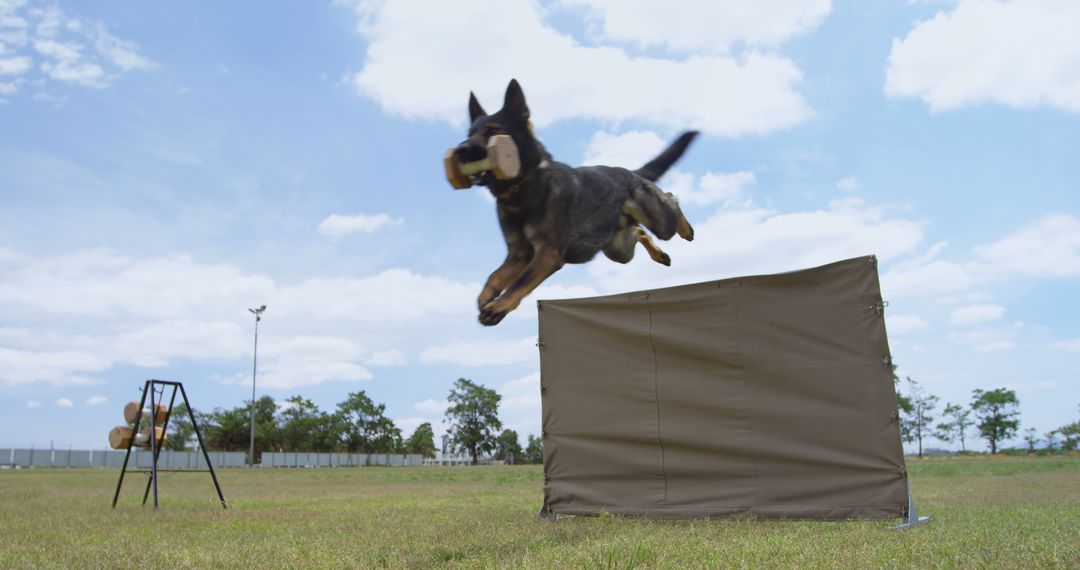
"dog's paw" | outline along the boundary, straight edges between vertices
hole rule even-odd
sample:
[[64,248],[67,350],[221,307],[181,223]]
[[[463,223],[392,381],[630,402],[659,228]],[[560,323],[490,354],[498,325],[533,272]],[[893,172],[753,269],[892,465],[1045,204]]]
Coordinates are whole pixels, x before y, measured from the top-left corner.
[[507,314],[507,311],[497,311],[488,306],[480,311],[478,319],[481,324],[485,326],[494,326],[501,322]]
[[657,262],[663,265],[667,266],[671,266],[671,258],[666,252],[662,252]]

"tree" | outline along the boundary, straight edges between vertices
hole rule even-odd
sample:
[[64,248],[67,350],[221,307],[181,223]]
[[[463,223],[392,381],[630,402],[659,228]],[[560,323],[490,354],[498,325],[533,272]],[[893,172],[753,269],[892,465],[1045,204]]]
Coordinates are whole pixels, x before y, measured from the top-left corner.
[[345,449],[351,452],[376,453],[396,453],[401,437],[400,429],[395,426],[392,420],[385,416],[385,404],[376,404],[362,391],[349,393],[345,401],[338,404],[337,413],[343,433],[341,439]]
[[188,449],[189,443],[195,438],[195,431],[186,405],[181,403],[174,406],[171,414],[168,420],[168,436],[164,446],[166,450],[181,451]]
[[1055,430],[1056,434],[1061,436],[1064,440],[1062,444],[1062,449],[1070,451],[1076,450],[1080,441],[1080,421],[1076,421],[1061,427]]
[[434,435],[431,423],[425,422],[420,424],[406,442],[406,452],[410,454],[419,454],[426,458],[434,458],[436,449],[434,442]]
[[208,449],[227,451],[244,451],[248,450],[250,434],[249,416],[247,412],[248,407],[240,407],[227,410],[217,408],[212,412],[198,417],[200,425],[204,427],[204,443]]
[[1037,431],[1035,427],[1031,427],[1025,430],[1025,434],[1023,439],[1027,446],[1027,453],[1030,454],[1035,452],[1035,447],[1038,440]]
[[[899,387],[899,383],[900,379],[896,372],[898,365],[892,364],[892,373],[897,400],[898,417],[902,418],[906,417],[912,413],[914,409],[911,399],[901,393]],[[911,432],[909,423],[905,421],[900,421],[901,440],[906,443],[910,443],[915,440]]]
[[1002,388],[985,392],[980,389],[973,390],[973,402],[971,407],[978,420],[977,426],[981,435],[990,445],[992,454],[996,454],[998,443],[1013,437],[1019,428],[1018,411],[1019,402],[1014,391]]
[[908,441],[913,441],[917,442],[919,458],[923,457],[923,438],[929,436],[931,422],[934,418],[930,413],[934,409],[939,398],[933,395],[927,394],[915,380],[909,376],[905,378],[910,390],[909,402],[910,410],[904,414],[905,417],[901,423],[907,425],[907,429],[902,429],[902,433],[906,432],[909,437]]
[[969,418],[971,410],[956,404],[948,403],[943,413],[945,417],[952,421],[943,422],[938,424],[933,436],[947,443],[953,443],[959,440],[961,452],[966,451],[965,440],[965,434],[966,430],[972,423]]
[[511,429],[504,429],[497,438],[496,447],[496,459],[503,460],[510,464],[523,462],[524,459],[517,432]]
[[526,461],[531,464],[543,464],[543,448],[542,439],[531,434],[529,434],[527,440],[527,445],[524,452]]
[[298,395],[287,398],[280,414],[280,436],[282,448],[289,451],[308,451],[321,452],[334,451],[339,447],[340,433],[340,422],[333,416],[320,411],[312,401]]
[[446,418],[450,424],[450,433],[454,446],[468,451],[474,465],[478,464],[478,458],[481,453],[490,452],[495,449],[496,441],[495,433],[502,427],[497,414],[501,396],[494,391],[460,377],[452,389],[448,398],[450,406],[446,411]]

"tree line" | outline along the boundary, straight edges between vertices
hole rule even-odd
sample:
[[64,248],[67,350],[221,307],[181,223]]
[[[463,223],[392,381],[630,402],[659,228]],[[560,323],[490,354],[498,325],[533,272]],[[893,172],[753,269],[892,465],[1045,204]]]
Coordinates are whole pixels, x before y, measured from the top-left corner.
[[[324,411],[308,399],[295,395],[279,403],[268,395],[255,400],[255,441],[256,461],[262,452],[337,452],[379,454],[416,454],[435,458],[436,448],[431,422],[422,423],[406,438],[392,420],[385,415],[385,404],[374,402],[364,391],[352,392],[331,411]],[[959,444],[960,452],[966,452],[966,442],[976,436],[986,440],[992,454],[998,453],[1000,444],[1016,436],[1020,428],[1018,398],[1013,390],[1002,388],[991,390],[975,389],[968,404],[947,402],[940,415],[936,409],[940,400],[908,375],[902,389],[894,366],[893,378],[897,386],[898,412],[902,441],[916,445],[918,456],[923,456],[923,440],[933,437],[948,444]],[[503,427],[497,411],[502,398],[496,391],[460,377],[450,391],[445,415],[451,451],[467,453],[475,465],[481,456],[492,455],[495,459],[515,463],[543,463],[542,439],[529,433],[524,449],[516,431]],[[206,447],[214,450],[245,451],[249,449],[251,405],[249,401],[232,409],[217,408],[210,412],[196,412]],[[1025,429],[1023,439],[1029,452],[1034,452],[1041,441],[1045,450],[1076,450],[1080,444],[1080,420],[1049,431],[1040,437],[1035,428]],[[182,404],[174,409],[166,447],[182,451],[193,444],[194,430]]]
[[[437,453],[431,422],[421,423],[407,439],[385,412],[385,404],[374,402],[363,390],[351,393],[332,410],[323,411],[310,400],[296,394],[279,403],[270,396],[263,396],[254,402],[254,427],[256,460],[265,452],[331,452],[381,454],[417,454],[433,459]],[[521,446],[518,433],[510,428],[504,429],[497,413],[501,397],[493,390],[460,377],[448,395],[449,406],[445,415],[449,428],[449,444],[453,451],[467,453],[475,465],[481,456],[491,454],[495,459],[514,463],[543,463],[542,439],[529,434],[525,449]],[[196,411],[195,416],[207,449],[227,451],[248,451],[250,442],[252,402],[229,409],[216,408],[209,412]],[[194,428],[184,404],[176,405],[170,420],[166,448],[176,450],[189,449],[195,442]]]
[[[966,452],[966,440],[977,435],[986,441],[992,454],[997,454],[1001,443],[1016,436],[1020,429],[1019,410],[1019,401],[1014,391],[1004,388],[989,390],[975,389],[968,404],[947,402],[939,416],[937,410],[939,397],[928,393],[918,382],[908,376],[904,381],[905,391],[897,390],[898,408],[900,419],[901,437],[904,442],[916,444],[918,456],[923,457],[923,440],[932,437],[949,444],[959,444],[961,452]],[[1049,431],[1041,436],[1034,427],[1024,430],[1024,440],[1027,453],[1035,452],[1040,441],[1046,451],[1075,451],[1080,443],[1080,420]],[[900,383],[894,367],[894,382]]]

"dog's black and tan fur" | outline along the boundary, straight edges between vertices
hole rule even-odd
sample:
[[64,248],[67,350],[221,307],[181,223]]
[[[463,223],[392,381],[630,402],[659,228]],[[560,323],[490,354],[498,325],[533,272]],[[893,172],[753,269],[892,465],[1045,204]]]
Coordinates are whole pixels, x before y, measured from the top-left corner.
[[469,110],[472,123],[468,138],[454,151],[460,163],[484,159],[487,140],[494,135],[510,135],[518,147],[522,172],[512,180],[497,180],[489,171],[473,176],[473,183],[487,186],[496,199],[498,218],[508,249],[506,259],[490,276],[477,300],[480,322],[488,326],[497,324],[543,281],[567,263],[585,263],[601,251],[615,262],[627,263],[634,257],[636,244],[641,243],[652,259],[668,266],[671,259],[653,241],[642,226],[662,240],[668,240],[676,234],[687,240],[693,240],[693,230],[683,215],[674,196],[659,189],[654,183],[683,153],[697,133],[686,132],[656,158],[636,171],[616,167],[596,166],[574,168],[554,161],[532,132],[528,109],[522,89],[516,80],[511,81],[506,91],[503,108],[492,115],[485,113],[474,95],[470,93]]

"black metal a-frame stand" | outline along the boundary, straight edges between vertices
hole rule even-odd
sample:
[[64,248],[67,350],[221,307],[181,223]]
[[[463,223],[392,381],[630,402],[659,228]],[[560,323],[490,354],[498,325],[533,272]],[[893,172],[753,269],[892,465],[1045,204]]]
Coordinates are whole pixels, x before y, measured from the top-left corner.
[[[153,504],[155,511],[158,507],[158,472],[209,472],[213,480],[221,505],[227,509],[227,505],[206,448],[191,405],[181,382],[152,379],[146,381],[139,405],[139,412],[133,427],[133,436],[139,433],[140,424],[143,420],[143,410],[148,398],[150,403],[149,424],[149,440],[152,457],[151,467],[147,470],[134,469],[130,472],[148,473],[147,484],[141,504],[146,505],[151,487],[153,487]],[[156,404],[163,402],[166,387],[171,387],[172,391],[168,406],[168,412],[161,426],[163,435],[167,432],[168,423],[171,416],[177,392],[182,396],[202,453],[208,469],[159,469],[157,465],[161,450],[159,440],[156,436],[157,410]],[[112,508],[116,506],[133,447],[134,440],[127,450],[112,503]]]

